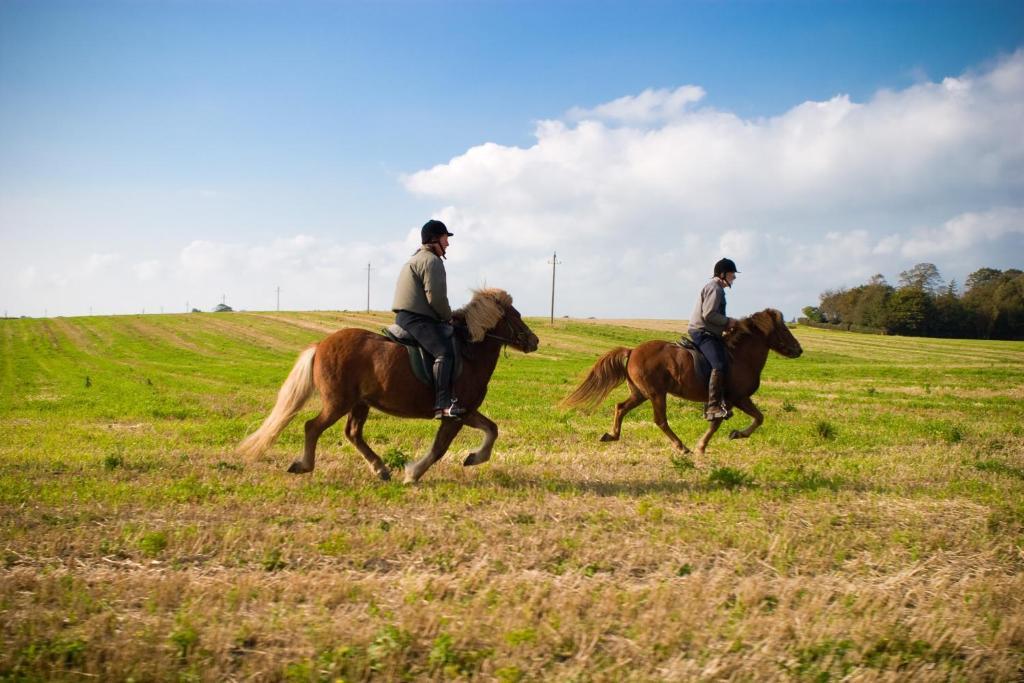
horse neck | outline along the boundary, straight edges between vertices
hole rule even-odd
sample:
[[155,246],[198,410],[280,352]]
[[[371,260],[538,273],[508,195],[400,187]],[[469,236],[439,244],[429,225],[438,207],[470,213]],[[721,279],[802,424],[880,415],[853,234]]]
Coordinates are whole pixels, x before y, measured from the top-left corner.
[[502,346],[501,342],[490,337],[486,337],[478,342],[468,342],[468,348],[469,352],[464,360],[466,366],[473,368],[474,372],[482,375],[487,380],[493,374],[500,356]]
[[734,350],[734,356],[736,360],[749,365],[752,370],[759,374],[766,363],[769,351],[769,347],[766,339],[759,334],[747,334],[740,342]]

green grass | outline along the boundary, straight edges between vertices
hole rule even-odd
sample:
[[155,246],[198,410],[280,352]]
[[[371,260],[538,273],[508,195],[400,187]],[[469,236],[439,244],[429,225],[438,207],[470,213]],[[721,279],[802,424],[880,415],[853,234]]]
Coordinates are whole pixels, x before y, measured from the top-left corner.
[[[318,410],[313,400],[266,456],[252,462],[234,456],[233,447],[262,421],[299,350],[341,326],[380,328],[387,314],[312,313],[96,317],[0,322],[0,680],[332,680],[391,679],[580,680],[725,679],[840,680],[847,677],[929,680],[1007,680],[1019,676],[1024,658],[1024,343],[914,339],[795,329],[806,353],[794,361],[771,355],[755,400],[767,418],[751,439],[728,441],[727,431],[748,424],[739,412],[698,461],[674,451],[643,405],[626,418],[620,443],[600,444],[623,386],[590,415],[556,408],[599,355],[613,346],[677,337],[680,326],[530,320],[542,343],[537,354],[502,356],[482,411],[500,426],[493,460],[473,469],[459,465],[482,437],[468,428],[417,487],[375,481],[338,426],[324,433],[314,474],[294,477],[284,471],[302,447],[302,422]],[[371,413],[365,438],[395,470],[426,452],[437,426]],[[672,400],[668,420],[691,448],[706,427],[697,404]]]

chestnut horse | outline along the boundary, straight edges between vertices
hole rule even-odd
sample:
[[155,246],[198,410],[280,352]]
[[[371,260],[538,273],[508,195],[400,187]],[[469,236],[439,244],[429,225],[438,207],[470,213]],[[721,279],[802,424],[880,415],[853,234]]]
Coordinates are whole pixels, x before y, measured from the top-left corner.
[[[316,389],[322,398],[322,412],[305,423],[305,446],[302,458],[293,462],[288,472],[305,474],[314,470],[316,444],[321,434],[343,416],[349,415],[344,434],[367,461],[372,472],[382,480],[390,479],[389,469],[363,438],[363,427],[371,407],[402,418],[433,418],[434,390],[414,377],[406,347],[379,334],[361,329],[348,328],[336,332],[302,352],[278,394],[276,405],[258,430],[241,443],[237,452],[250,457],[264,453]],[[433,463],[441,458],[464,424],[485,432],[483,445],[464,460],[465,467],[488,461],[498,433],[496,424],[478,411],[501,352],[506,344],[527,354],[537,349],[539,341],[512,305],[512,296],[500,289],[476,290],[469,304],[453,313],[453,318],[467,327],[469,339],[463,346],[463,370],[455,382],[454,393],[468,412],[460,420],[442,419],[432,445],[425,457],[405,467],[405,483],[415,483]]]
[[[707,402],[709,385],[695,373],[691,352],[676,344],[663,341],[648,341],[632,349],[624,347],[615,348],[598,359],[581,385],[562,402],[567,406],[584,405],[594,407],[624,380],[628,383],[631,396],[616,405],[612,431],[603,435],[600,441],[614,441],[620,438],[622,420],[629,411],[648,400],[652,403],[654,422],[667,436],[676,448],[686,453],[691,452],[672,430],[666,418],[666,393],[692,401]],[[730,438],[747,438],[763,423],[763,416],[750,398],[758,389],[762,370],[770,349],[786,357],[795,358],[802,354],[802,348],[785,324],[782,314],[778,310],[767,309],[738,321],[737,326],[724,338],[731,359],[725,391],[726,402],[751,416],[754,420],[745,430],[732,430]],[[708,429],[696,445],[696,454],[702,456],[712,435],[719,429],[722,419],[712,420]]]

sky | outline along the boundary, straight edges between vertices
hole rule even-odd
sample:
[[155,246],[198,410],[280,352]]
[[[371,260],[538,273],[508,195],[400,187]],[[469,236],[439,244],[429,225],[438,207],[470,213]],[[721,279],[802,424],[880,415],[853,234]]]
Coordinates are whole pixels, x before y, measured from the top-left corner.
[[241,310],[274,310],[302,310],[364,310],[387,309],[399,268],[416,248],[422,222],[439,217],[454,234],[446,263],[452,307],[465,303],[476,286],[502,287],[525,315],[549,315],[553,253],[557,252],[555,316],[686,319],[716,260],[728,255],[741,271],[728,297],[728,313],[739,317],[770,306],[793,318],[825,290],[860,285],[879,272],[894,284],[915,263],[933,262],[947,280],[961,283],[977,268],[1024,268],[1024,2],[657,2],[437,0],[359,2],[0,0],[0,309],[10,317],[206,311],[222,301]]

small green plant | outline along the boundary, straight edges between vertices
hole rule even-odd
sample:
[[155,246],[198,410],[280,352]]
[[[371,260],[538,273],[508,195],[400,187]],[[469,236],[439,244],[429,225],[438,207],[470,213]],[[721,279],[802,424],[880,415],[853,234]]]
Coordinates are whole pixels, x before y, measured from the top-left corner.
[[789,400],[787,399],[783,401],[782,408],[783,412],[796,412],[796,406]]
[[156,557],[167,547],[168,543],[166,533],[161,531],[145,533],[139,540],[138,545],[141,551],[146,555],[150,557]]
[[179,659],[187,659],[190,653],[194,651],[199,639],[198,633],[188,620],[180,619],[174,630],[169,637],[170,641],[177,647],[177,652]]
[[370,670],[375,671],[380,671],[385,668],[387,660],[406,649],[412,642],[411,634],[393,625],[388,625],[379,631],[373,641],[367,648],[367,654],[370,660]]
[[92,386],[92,382],[90,376],[86,375],[88,376],[85,376],[84,385],[85,388],[89,388]]
[[696,467],[693,461],[688,457],[681,454],[673,453],[670,457],[670,462],[673,467],[680,475],[688,472]]
[[105,470],[110,471],[124,466],[124,459],[122,455],[112,453],[105,456],[103,464]]
[[391,470],[396,470],[403,469],[410,459],[404,452],[397,448],[391,448],[383,454],[382,459],[387,467]]
[[755,482],[751,476],[739,470],[728,467],[715,468],[709,475],[708,480],[712,485],[728,489],[733,489],[752,485]]
[[273,548],[264,555],[261,564],[265,571],[272,572],[278,571],[285,568],[288,564],[282,558],[282,554],[279,548]]
[[676,574],[678,577],[682,577],[689,576],[693,571],[693,566],[689,563],[684,563],[677,569]]
[[834,440],[836,437],[836,430],[834,426],[827,421],[821,420],[816,423],[815,430],[819,437],[824,440]]
[[943,433],[944,440],[948,443],[952,444],[961,442],[964,437],[964,432],[960,425],[951,425]]

